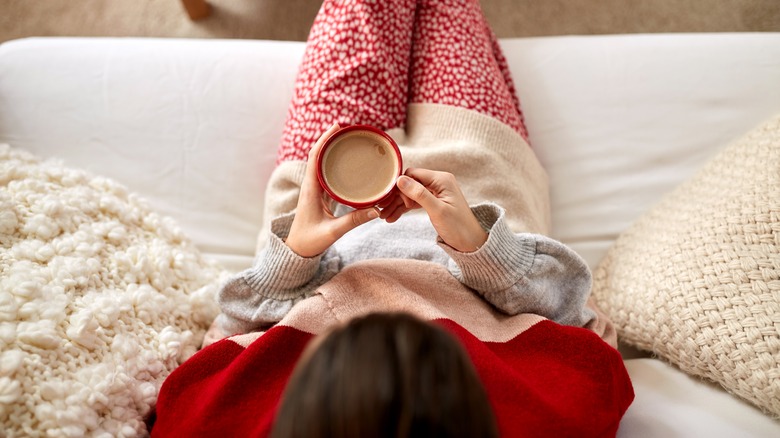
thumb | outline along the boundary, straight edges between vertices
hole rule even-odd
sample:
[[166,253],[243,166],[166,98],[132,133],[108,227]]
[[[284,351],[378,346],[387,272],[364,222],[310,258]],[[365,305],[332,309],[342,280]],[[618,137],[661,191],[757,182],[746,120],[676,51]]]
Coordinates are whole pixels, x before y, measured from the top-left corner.
[[379,217],[380,213],[378,209],[374,207],[365,209],[356,210],[346,214],[336,219],[334,223],[339,236],[342,236],[353,229],[359,226]]
[[400,191],[407,197],[418,204],[426,210],[434,206],[437,199],[428,189],[419,182],[414,179],[404,175],[403,175],[398,178],[397,185]]

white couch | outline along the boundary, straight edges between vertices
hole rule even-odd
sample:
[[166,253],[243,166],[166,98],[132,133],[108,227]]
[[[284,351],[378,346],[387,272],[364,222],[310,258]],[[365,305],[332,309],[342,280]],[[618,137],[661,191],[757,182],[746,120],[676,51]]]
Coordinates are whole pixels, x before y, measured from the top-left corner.
[[[151,208],[175,219],[201,252],[232,272],[250,266],[262,217],[264,188],[271,169],[304,43],[271,41],[79,38],[32,38],[0,44],[0,141],[43,157],[59,157],[67,165],[112,178],[148,200]],[[675,34],[507,39],[501,41],[515,79],[532,142],[552,181],[553,236],[572,246],[594,268],[621,231],[674,187],[686,179],[717,151],[780,110],[780,33],[756,34]],[[637,396],[620,426],[620,437],[780,437],[780,423],[713,384],[700,381],[659,360],[628,349],[624,353]]]

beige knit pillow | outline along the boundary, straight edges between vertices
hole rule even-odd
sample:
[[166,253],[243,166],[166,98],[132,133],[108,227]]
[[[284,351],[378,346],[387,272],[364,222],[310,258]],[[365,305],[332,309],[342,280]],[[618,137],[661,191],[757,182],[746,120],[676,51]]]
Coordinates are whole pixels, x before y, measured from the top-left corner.
[[732,393],[754,404],[774,417],[780,417],[780,117],[776,117],[722,151],[689,181],[677,188],[623,233],[594,272],[594,297],[615,324],[622,341],[653,353],[669,361],[688,373],[715,381]]

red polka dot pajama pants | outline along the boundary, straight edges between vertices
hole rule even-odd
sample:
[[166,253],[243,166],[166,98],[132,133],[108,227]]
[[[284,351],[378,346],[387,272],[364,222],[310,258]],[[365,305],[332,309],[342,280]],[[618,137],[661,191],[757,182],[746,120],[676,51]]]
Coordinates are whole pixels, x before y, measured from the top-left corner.
[[305,160],[309,150],[323,132],[334,123],[372,125],[384,130],[405,126],[407,105],[411,103],[436,103],[471,109],[495,118],[511,127],[527,139],[527,133],[507,64],[496,39],[483,15],[478,0],[325,0],[313,24],[296,83],[279,151],[278,161]]

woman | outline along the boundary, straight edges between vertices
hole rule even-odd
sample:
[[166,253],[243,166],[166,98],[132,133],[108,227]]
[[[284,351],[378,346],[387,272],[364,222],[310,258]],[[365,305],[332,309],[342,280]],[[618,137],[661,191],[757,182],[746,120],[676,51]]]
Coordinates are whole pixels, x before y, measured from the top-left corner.
[[[591,275],[583,259],[564,245],[544,235],[549,227],[546,175],[532,152],[506,63],[476,0],[325,1],[312,27],[280,148],[279,161],[267,193],[266,217],[273,219],[261,234],[256,265],[230,279],[219,293],[222,312],[209,335],[211,340],[237,335],[209,346],[173,372],[161,389],[154,435],[266,435],[273,429],[278,404],[290,375],[307,344],[328,345],[329,332],[355,318],[379,312],[404,313],[447,330],[464,347],[485,390],[501,436],[612,436],[634,395],[616,345],[614,332],[605,317],[587,305]],[[325,201],[312,161],[323,142],[342,124],[371,124],[387,131],[401,146],[405,162],[412,165],[397,182],[399,195],[377,207],[352,211]],[[310,421],[302,409],[286,408],[278,421]],[[418,389],[436,392],[446,389],[445,380],[430,379]],[[284,405],[303,406],[305,400],[292,396],[307,392],[289,391]],[[330,374],[334,380],[350,382],[348,371],[338,366]],[[399,378],[384,374],[376,379],[393,382],[388,388],[401,390]],[[380,373],[367,364],[350,373]]]
[[454,437],[498,437],[498,430],[486,394],[467,354],[457,340],[442,328],[404,313],[373,313],[350,321],[307,345],[286,387],[272,433],[274,437],[350,436],[355,437],[441,436]]

